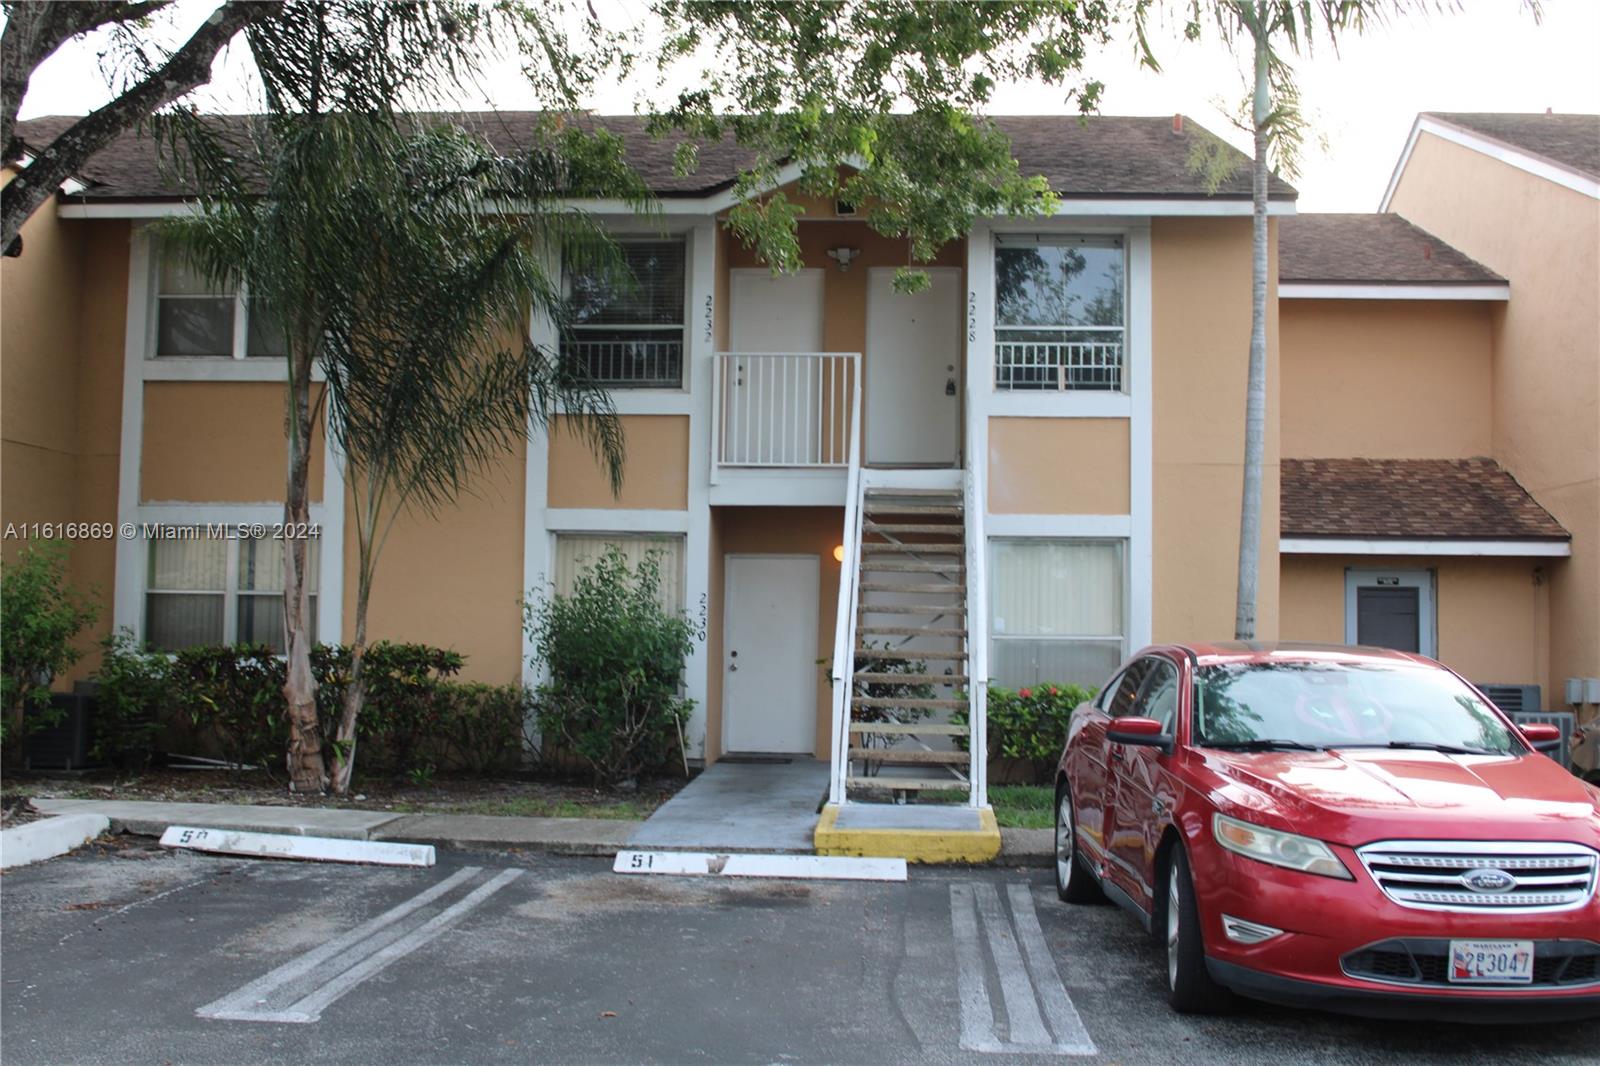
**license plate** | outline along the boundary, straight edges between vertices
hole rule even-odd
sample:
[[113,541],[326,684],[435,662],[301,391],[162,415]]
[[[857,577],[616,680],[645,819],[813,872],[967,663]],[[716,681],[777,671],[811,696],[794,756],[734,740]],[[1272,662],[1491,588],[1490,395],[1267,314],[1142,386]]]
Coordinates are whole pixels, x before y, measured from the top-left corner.
[[1463,983],[1530,984],[1533,976],[1534,945],[1532,941],[1475,941],[1451,940],[1448,978],[1451,983]]

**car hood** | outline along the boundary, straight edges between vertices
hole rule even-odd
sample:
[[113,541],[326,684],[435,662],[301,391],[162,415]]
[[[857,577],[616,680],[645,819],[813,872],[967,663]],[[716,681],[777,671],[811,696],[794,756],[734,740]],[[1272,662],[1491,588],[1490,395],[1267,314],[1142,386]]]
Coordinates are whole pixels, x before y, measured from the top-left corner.
[[1431,833],[1449,838],[1563,839],[1600,846],[1600,793],[1543,756],[1480,756],[1421,751],[1341,749],[1316,752],[1206,753],[1209,765],[1226,783],[1218,797],[1247,817],[1253,808],[1288,819],[1297,831],[1356,845],[1387,836]]

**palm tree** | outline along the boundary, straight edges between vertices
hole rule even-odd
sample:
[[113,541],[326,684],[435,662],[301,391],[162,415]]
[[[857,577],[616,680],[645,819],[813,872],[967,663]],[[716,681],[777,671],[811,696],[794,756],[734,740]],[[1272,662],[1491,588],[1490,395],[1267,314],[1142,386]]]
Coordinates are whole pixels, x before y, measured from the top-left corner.
[[[604,262],[609,246],[595,222],[561,207],[561,196],[622,195],[643,211],[645,200],[619,157],[618,147],[553,127],[527,157],[509,161],[460,127],[399,123],[391,116],[323,115],[254,123],[248,144],[231,146],[230,157],[263,174],[264,189],[213,182],[193,217],[171,220],[158,230],[168,246],[209,277],[235,280],[287,338],[290,466],[286,522],[309,521],[308,463],[311,427],[326,415],[331,436],[346,465],[358,555],[350,679],[334,735],[331,786],[346,791],[354,763],[356,727],[364,696],[362,669],[370,593],[385,538],[402,510],[435,513],[526,433],[544,430],[559,409],[565,424],[585,435],[619,483],[623,440],[608,397],[573,360],[533,343],[529,315],[564,318],[559,279],[551,269],[550,250],[570,246]],[[309,663],[306,542],[285,542],[285,601],[289,647],[290,775],[295,790],[321,790],[328,782]],[[312,388],[312,368],[322,370],[323,388]]]
[[[1268,275],[1268,183],[1274,169],[1294,177],[1308,125],[1300,109],[1291,57],[1310,53],[1319,39],[1335,49],[1343,36],[1383,24],[1395,16],[1455,7],[1455,0],[1190,0],[1185,39],[1199,39],[1209,23],[1229,47],[1249,46],[1251,85],[1248,125],[1253,141],[1252,172],[1252,312],[1247,384],[1245,445],[1234,638],[1251,641],[1256,635],[1266,414],[1266,331]],[[1148,0],[1135,0],[1135,30],[1143,62],[1159,70],[1148,42]],[[1218,184],[1228,174],[1198,160]],[[1537,17],[1537,0],[1523,0]]]

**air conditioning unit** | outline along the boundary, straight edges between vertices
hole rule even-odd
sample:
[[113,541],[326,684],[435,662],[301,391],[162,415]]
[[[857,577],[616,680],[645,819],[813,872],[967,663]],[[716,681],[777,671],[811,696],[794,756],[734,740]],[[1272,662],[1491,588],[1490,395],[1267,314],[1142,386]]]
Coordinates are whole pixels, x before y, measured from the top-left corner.
[[1536,712],[1542,710],[1540,685],[1499,684],[1479,683],[1477,686],[1496,706],[1509,715],[1525,712]]

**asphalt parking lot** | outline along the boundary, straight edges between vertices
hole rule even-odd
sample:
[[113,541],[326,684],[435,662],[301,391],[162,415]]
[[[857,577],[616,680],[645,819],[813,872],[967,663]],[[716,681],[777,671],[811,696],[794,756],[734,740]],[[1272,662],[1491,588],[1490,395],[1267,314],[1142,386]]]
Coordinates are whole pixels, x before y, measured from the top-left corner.
[[0,1051],[7,1065],[33,1063],[793,1062],[798,1063],[1103,1062],[1126,1063],[1593,1063],[1600,1060],[1600,1024],[1499,1028],[1373,1022],[1259,1006],[1217,1020],[1175,1017],[1164,1002],[1162,959],[1131,920],[1112,908],[1068,908],[1057,903],[1044,870],[914,870],[909,884],[738,881],[614,875],[606,861],[503,854],[444,853],[433,870],[402,870],[254,861],[170,853],[127,840],[6,874],[0,884]]

